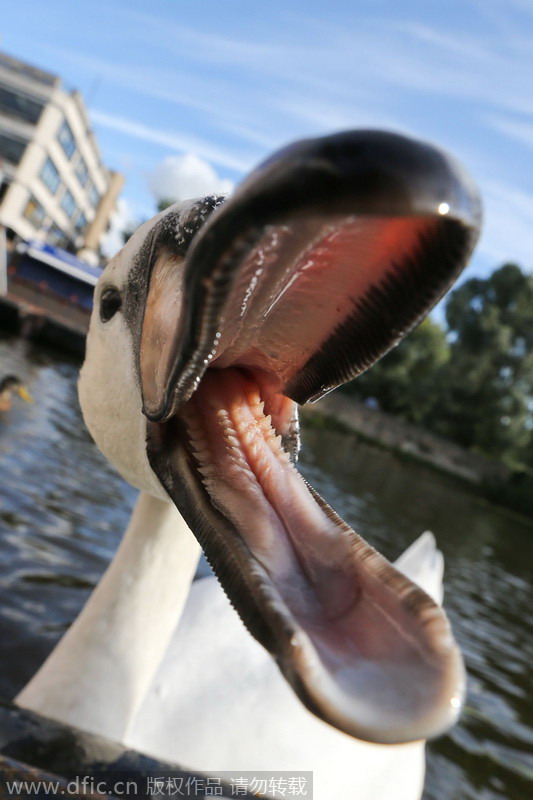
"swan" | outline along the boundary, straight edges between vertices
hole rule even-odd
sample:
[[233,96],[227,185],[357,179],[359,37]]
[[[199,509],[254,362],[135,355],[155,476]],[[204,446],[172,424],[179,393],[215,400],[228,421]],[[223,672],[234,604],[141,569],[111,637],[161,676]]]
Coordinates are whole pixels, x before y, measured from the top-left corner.
[[[425,769],[423,741],[398,745],[380,745],[356,740],[337,731],[314,717],[299,703],[267,653],[245,630],[229,605],[215,578],[204,578],[194,582],[179,626],[125,740],[127,745],[172,761],[205,766],[211,774],[219,774],[224,770],[273,774],[282,769],[292,774],[313,772],[313,796],[319,800],[342,797],[366,800],[418,800],[422,794]],[[394,565],[441,602],[443,561],[431,533],[425,532]]]
[[[337,516],[294,468],[299,444],[296,404],[314,400],[366,369],[416,323],[448,288],[466,262],[478,234],[480,214],[476,189],[457,163],[433,147],[398,135],[373,131],[352,131],[290,145],[257,168],[230,198],[212,197],[176,204],[141,226],[105,269],[98,283],[78,391],[85,421],[99,448],[141,493],[116,556],[77,619],[16,700],[21,707],[206,771],[229,769],[314,769],[318,798],[342,795],[378,800],[419,797],[423,772],[423,740],[448,728],[458,716],[465,688],[462,660],[439,602],[441,559],[429,534],[421,538],[395,569]],[[212,578],[192,582],[200,550],[201,543],[225,593]]]

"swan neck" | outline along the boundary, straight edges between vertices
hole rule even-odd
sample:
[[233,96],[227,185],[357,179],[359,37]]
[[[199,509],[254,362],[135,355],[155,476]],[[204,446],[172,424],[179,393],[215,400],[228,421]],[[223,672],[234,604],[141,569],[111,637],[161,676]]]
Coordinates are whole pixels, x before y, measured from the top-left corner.
[[35,676],[16,698],[16,704],[62,722],[118,740],[123,739],[151,683],[182,613],[199,558],[199,546],[178,511],[172,504],[141,492],[122,541],[113,560],[80,614]]

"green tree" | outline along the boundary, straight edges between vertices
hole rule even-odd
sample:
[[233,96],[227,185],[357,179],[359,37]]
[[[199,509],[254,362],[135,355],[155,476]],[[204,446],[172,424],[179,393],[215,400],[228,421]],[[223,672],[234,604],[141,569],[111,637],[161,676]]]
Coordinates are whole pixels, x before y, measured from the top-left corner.
[[429,427],[467,447],[472,447],[492,455],[531,462],[533,415],[533,276],[525,275],[516,264],[505,264],[486,279],[475,278],[466,282],[451,294],[446,307],[446,317],[451,345],[450,359],[438,374],[438,398],[426,423]]
[[452,292],[446,304],[446,331],[430,319],[426,320],[393,350],[369,370],[346,387],[346,391],[362,399],[375,398],[382,409],[425,427],[468,448],[533,467],[533,276],[527,275],[515,264],[505,264],[487,278],[471,278]]
[[424,424],[436,400],[435,380],[439,371],[449,360],[449,347],[444,330],[432,318],[427,318],[416,328],[396,347],[370,369],[346,386],[346,391],[362,399],[375,398],[383,410],[393,414],[399,414],[407,420],[415,423]]

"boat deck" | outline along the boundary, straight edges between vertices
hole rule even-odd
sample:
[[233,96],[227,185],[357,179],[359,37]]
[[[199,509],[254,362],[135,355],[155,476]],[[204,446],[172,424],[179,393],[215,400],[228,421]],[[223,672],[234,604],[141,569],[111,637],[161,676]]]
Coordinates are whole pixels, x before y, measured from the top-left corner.
[[0,296],[0,327],[13,331],[26,338],[59,347],[82,357],[85,349],[85,339],[89,324],[90,312],[42,292],[37,286],[11,281],[8,294]]

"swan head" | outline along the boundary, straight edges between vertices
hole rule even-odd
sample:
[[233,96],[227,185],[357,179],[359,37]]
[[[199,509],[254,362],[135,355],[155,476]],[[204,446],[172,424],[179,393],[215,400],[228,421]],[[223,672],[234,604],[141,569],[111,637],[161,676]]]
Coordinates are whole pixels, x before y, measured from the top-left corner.
[[476,189],[455,161],[428,145],[385,132],[357,131],[297,143],[276,154],[251,174],[230,198],[208,197],[175,205],[140,227],[104,271],[98,283],[79,389],[85,420],[98,446],[132,484],[175,503],[203,547],[225,591],[251,633],[270,651],[288,681],[309,709],[334,726],[354,736],[376,742],[401,742],[438,735],[458,717],[464,688],[463,663],[443,610],[349,528],[300,476],[294,465],[298,448],[297,403],[313,401],[365,370],[421,319],[461,272],[478,235],[480,208]]
[[[86,344],[86,354],[80,375],[78,391],[85,422],[98,447],[127,481],[137,488],[168,501],[168,495],[150,466],[146,450],[146,420],[142,412],[141,388],[137,367],[138,336],[134,328],[136,315],[126,312],[132,291],[132,268],[136,264],[153,229],[171,210],[167,210],[141,225],[132,235],[125,245],[106,266],[95,288],[93,309]],[[187,208],[188,203],[173,206],[174,212]]]

